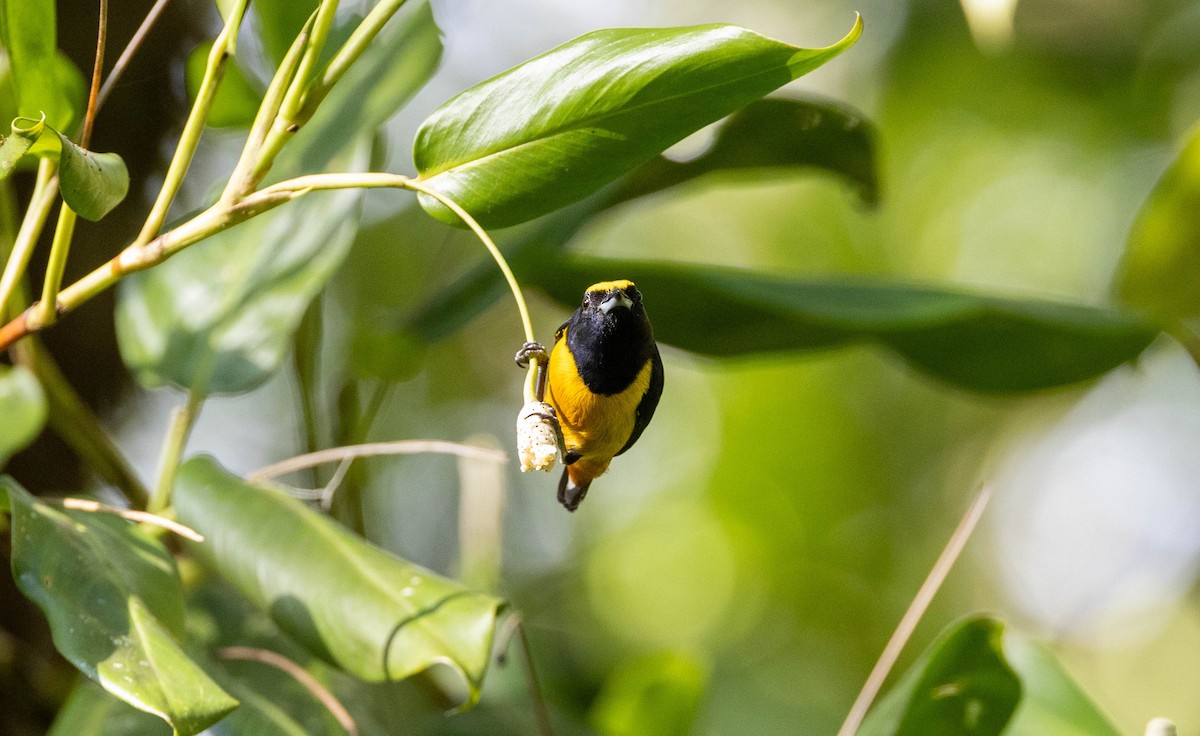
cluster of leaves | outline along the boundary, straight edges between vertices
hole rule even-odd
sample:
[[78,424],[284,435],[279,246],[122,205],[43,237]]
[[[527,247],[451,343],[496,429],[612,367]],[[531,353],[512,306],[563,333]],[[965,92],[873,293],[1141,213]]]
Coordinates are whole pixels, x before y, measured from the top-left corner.
[[[811,281],[706,266],[604,260],[568,254],[565,247],[591,219],[627,202],[718,172],[758,176],[782,170],[820,169],[845,178],[868,205],[878,199],[873,130],[857,113],[826,101],[762,98],[850,48],[862,33],[859,21],[843,39],[824,49],[802,49],[729,25],[592,32],[465,91],[431,114],[416,134],[414,152],[422,208],[447,224],[465,225],[444,203],[452,200],[486,227],[507,228],[503,249],[520,280],[568,306],[597,274],[621,273],[655,296],[658,340],[697,354],[722,357],[832,348],[864,341],[884,346],[921,372],[960,388],[996,394],[1054,387],[1094,378],[1138,356],[1166,325],[1194,313],[1194,293],[1164,294],[1145,285],[1194,260],[1194,227],[1183,242],[1171,224],[1195,210],[1194,143],[1162,184],[1135,233],[1121,293],[1144,312],[970,293],[938,286],[881,282]],[[123,359],[142,385],[184,387],[193,407],[211,394],[245,392],[263,383],[294,349],[301,367],[318,347],[301,323],[354,242],[366,178],[377,129],[427,81],[441,54],[438,31],[426,2],[383,1],[366,16],[338,26],[337,3],[256,2],[264,47],[279,67],[266,89],[230,61],[247,2],[224,2],[222,37],[197,51],[189,68],[200,117],[211,125],[243,126],[279,148],[247,160],[249,191],[230,190],[208,212],[170,230],[180,244],[123,273],[117,323]],[[489,664],[505,602],[402,561],[276,489],[246,482],[207,457],[182,460],[169,452],[158,503],[205,538],[181,553],[213,570],[282,633],[277,646],[368,683],[400,679],[444,662],[462,675],[473,703]],[[262,684],[214,657],[219,636],[187,625],[211,603],[182,583],[176,559],[163,542],[125,521],[36,499],[8,480],[14,578],[47,615],[58,650],[86,676],[63,712],[55,733],[87,733],[80,724],[104,718],[104,733],[148,733],[167,725],[176,733],[305,733],[303,691],[282,710]],[[926,653],[863,725],[869,734],[1116,733],[1045,652],[983,618],[956,626]],[[67,134],[80,119],[82,84],[55,48],[53,2],[0,0],[0,41],[10,61],[0,87],[13,89],[12,134],[0,146],[0,180],[35,156],[52,163],[65,206],[89,219],[103,217],[124,195],[128,180],[118,157],[84,150]],[[504,294],[505,285],[491,265],[481,265],[408,314],[401,328],[416,346],[445,338]],[[20,366],[0,376],[0,459],[25,445],[46,420],[44,388]],[[241,213],[269,172],[275,182],[331,170],[346,173],[339,191],[317,195],[302,186],[255,212]],[[662,158],[663,150],[702,127],[724,120],[706,152],[684,163]],[[392,377],[405,369],[375,355],[350,358],[363,376]],[[640,692],[607,711],[638,713]],[[303,209],[276,206],[302,194],[316,200]],[[345,39],[331,62],[325,43]],[[317,390],[301,375],[308,404]]]

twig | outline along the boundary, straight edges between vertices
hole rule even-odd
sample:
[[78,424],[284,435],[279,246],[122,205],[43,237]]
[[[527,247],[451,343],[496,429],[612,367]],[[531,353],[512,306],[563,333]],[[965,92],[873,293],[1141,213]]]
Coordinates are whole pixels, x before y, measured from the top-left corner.
[[161,453],[156,484],[148,503],[148,510],[152,512],[161,511],[169,506],[176,474],[190,433],[205,397],[194,391],[189,391],[185,403],[174,410]]
[[554,736],[554,732],[545,700],[540,687],[531,650],[523,623],[518,620],[517,627],[517,632],[525,666],[530,695],[541,736]]
[[161,15],[170,0],[158,0],[147,14],[109,73],[99,91],[95,106],[97,111],[103,106],[115,86],[153,26]]
[[150,524],[166,529],[178,535],[194,542],[200,543],[204,542],[204,536],[192,529],[173,520],[157,515],[142,511],[108,506],[92,500],[68,497],[61,500],[64,508],[89,512],[101,512],[114,514],[131,521]]
[[349,736],[358,736],[359,732],[356,722],[336,696],[310,673],[295,662],[271,650],[242,646],[229,646],[217,650],[221,659],[252,661],[274,667],[290,676],[311,693],[333,716]]
[[354,457],[346,457],[339,465],[334,474],[322,490],[319,497],[321,508],[327,511],[331,508],[334,495],[344,480],[350,469],[353,462]]
[[297,456],[253,471],[245,477],[250,482],[257,482],[329,462],[338,462],[348,459],[373,456],[428,453],[448,454],[500,463],[507,462],[507,453],[492,449],[439,440],[403,440],[388,442],[370,443],[332,448]]
[[901,652],[968,541],[989,501],[991,494],[990,487],[984,486],[977,493],[913,599],[868,677],[836,736],[855,736],[886,678],[894,666]]
[[86,111],[84,120],[79,139],[79,145],[84,148],[88,147],[92,133],[96,113],[98,105],[98,98],[104,59],[107,35],[108,0],[99,0],[99,15],[96,52]]

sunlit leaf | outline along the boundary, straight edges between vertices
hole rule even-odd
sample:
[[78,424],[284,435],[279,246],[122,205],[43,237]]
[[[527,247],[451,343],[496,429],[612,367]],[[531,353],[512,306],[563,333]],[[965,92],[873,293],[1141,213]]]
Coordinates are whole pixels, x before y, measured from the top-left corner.
[[1004,625],[992,619],[976,618],[960,623],[945,633],[924,652],[881,702],[873,708],[859,732],[860,736],[998,736],[1010,720],[1022,696],[1022,687],[1019,678],[1005,660],[1003,650]]
[[248,485],[204,456],[188,461],[180,470],[173,499],[181,521],[207,536],[196,552],[245,596],[270,615],[277,625],[314,654],[362,679],[375,682],[402,679],[440,662],[461,674],[470,688],[469,703],[475,700],[489,662],[497,617],[505,604],[491,595],[474,592],[381,550],[280,491]]
[[693,733],[693,725],[708,679],[706,668],[692,658],[681,654],[663,654],[636,658],[616,668],[609,676],[591,711],[590,719],[597,733],[603,736],[688,736]]
[[[858,19],[849,33],[834,45],[820,49],[800,49],[735,26],[717,25],[656,29],[609,29],[586,34],[459,94],[433,113],[417,132],[413,157],[422,180],[465,208],[485,226],[499,227],[529,220],[587,196],[694,131],[725,116],[823,64],[853,44],[862,32]],[[421,197],[422,206],[440,219],[456,223],[458,218],[430,198]]]
[[183,650],[176,639],[183,634],[183,592],[172,557],[161,544],[139,531],[135,526],[114,516],[57,509],[35,499],[9,479],[2,480],[12,505],[13,575],[22,592],[40,607],[49,621],[56,648],[68,661],[110,693],[133,706],[164,719],[180,734],[196,734],[222,717],[237,705]]
[[107,693],[93,682],[85,679],[80,681],[73,689],[56,716],[47,736],[172,736],[172,729],[164,721],[152,715],[134,708]]
[[1157,335],[1156,329],[1129,315],[1103,308],[990,296],[949,289],[877,282],[799,280],[757,272],[703,266],[546,255],[522,274],[526,282],[538,284],[562,304],[573,310],[587,285],[614,278],[632,278],[643,293],[658,341],[704,355],[727,357],[786,351],[826,349],[859,342],[874,342],[892,349],[920,371],[961,387],[984,392],[1022,391],[1065,385],[1096,377],[1139,355]]
[[59,130],[69,130],[82,110],[82,84],[78,72],[57,50],[57,26],[54,0],[0,0],[0,45],[7,50],[10,67],[10,77],[16,97],[18,115],[37,118],[44,114],[48,123]]
[[[250,127],[261,103],[262,93],[254,88],[236,63],[229,62],[226,66],[222,79],[213,100],[206,123],[214,127]],[[211,40],[200,44],[188,57],[185,70],[185,77],[190,101],[194,100],[201,84],[212,47]]]
[[1200,315],[1200,289],[1195,288],[1200,275],[1200,126],[1193,130],[1185,147],[1157,184],[1132,228],[1119,282],[1119,294],[1126,303],[1165,319]]
[[[0,147],[0,180],[6,177],[17,160],[27,152],[59,159],[59,187],[64,201],[78,214],[88,220],[96,221],[102,218],[124,199],[129,187],[129,175],[123,160],[116,153],[98,153],[81,148],[59,131],[45,124],[45,118],[17,117],[11,124],[12,134]],[[51,135],[42,135],[47,129]]]
[[[47,420],[47,403],[40,385],[29,370],[21,366],[10,368],[0,366],[0,467],[12,455],[25,447],[35,439]],[[0,498],[4,495],[0,490]]]
[[[232,393],[247,390],[264,381],[281,363],[307,307],[341,263],[356,233],[362,194],[358,190],[310,193],[303,201],[283,207],[206,240],[157,267],[123,281],[117,313],[118,335],[123,359],[145,386],[172,383],[204,393]],[[375,130],[422,86],[435,67],[441,50],[438,32],[427,3],[415,3],[392,20],[279,157],[275,172],[281,177],[328,170],[361,171],[368,169]]]

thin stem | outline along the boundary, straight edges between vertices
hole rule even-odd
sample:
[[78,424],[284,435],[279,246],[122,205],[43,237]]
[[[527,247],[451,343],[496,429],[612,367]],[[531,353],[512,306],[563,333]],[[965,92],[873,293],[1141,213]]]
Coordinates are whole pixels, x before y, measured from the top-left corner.
[[901,652],[958,558],[974,530],[990,499],[991,489],[985,485],[978,491],[913,599],[868,677],[836,736],[854,736],[857,732],[888,675],[898,659]]
[[530,696],[538,726],[539,734],[543,736],[554,736],[554,731],[537,675],[531,648],[525,630],[523,623],[517,623],[517,633],[523,657]]
[[334,86],[361,55],[390,19],[404,5],[405,0],[384,0],[372,9],[330,61],[326,65],[312,84],[304,101],[305,114],[310,115]]
[[158,0],[147,14],[118,59],[100,89],[96,102],[97,111],[104,105],[116,84],[130,63],[146,37],[165,9],[170,0]]
[[241,646],[222,647],[218,652],[220,657],[227,660],[239,660],[252,661],[271,666],[289,675],[312,694],[334,717],[349,736],[358,736],[359,731],[356,722],[335,695],[299,664],[271,650]]
[[102,75],[107,35],[108,0],[99,0],[99,17],[95,59],[84,121],[78,142],[81,147],[87,148],[90,142],[96,113],[98,105],[98,96]]
[[229,57],[228,46],[229,35],[234,32],[234,26],[227,23],[215,40],[208,56],[203,78],[171,161],[160,192],[143,226],[135,243],[148,243],[159,233],[185,176],[200,140],[210,110],[224,72],[225,66]]
[[157,483],[146,509],[152,513],[157,513],[169,507],[176,474],[190,433],[203,402],[204,397],[193,391],[189,391],[185,403],[174,410],[160,457]]
[[338,0],[321,0],[316,12],[316,17],[302,58],[280,108],[279,115],[286,124],[303,122],[296,119],[301,107],[336,15]]
[[89,512],[101,512],[114,514],[131,521],[149,524],[163,528],[196,543],[204,542],[204,536],[187,526],[168,518],[142,511],[114,507],[105,505],[93,500],[69,497],[61,500],[64,508]]
[[144,508],[148,501],[149,493],[127,460],[101,425],[100,421],[83,400],[63,374],[39,339],[31,339],[14,346],[13,359],[33,372],[46,395],[49,411],[49,424],[54,431],[97,475],[122,492],[132,505]]
[[246,476],[248,482],[257,482],[323,464],[363,457],[428,453],[446,454],[473,458],[498,463],[508,462],[507,453],[489,448],[438,440],[403,440],[387,442],[370,443],[331,448],[298,456],[255,470]]
[[41,301],[32,307],[35,324],[42,326],[52,325],[57,321],[58,311],[58,295],[64,273],[77,218],[76,213],[64,202],[60,208],[44,281]]
[[0,313],[8,306],[27,267],[57,196],[57,180],[54,174],[57,165],[49,159],[42,159],[39,164],[37,176],[31,200],[14,242],[3,273],[0,277]]

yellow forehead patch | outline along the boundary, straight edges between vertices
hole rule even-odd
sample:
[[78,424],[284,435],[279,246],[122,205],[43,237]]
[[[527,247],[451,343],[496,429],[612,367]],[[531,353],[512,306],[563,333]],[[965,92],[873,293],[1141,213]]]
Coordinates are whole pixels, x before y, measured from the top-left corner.
[[620,280],[601,282],[588,287],[587,292],[606,292],[615,289],[625,289],[634,286],[632,281],[622,279]]

